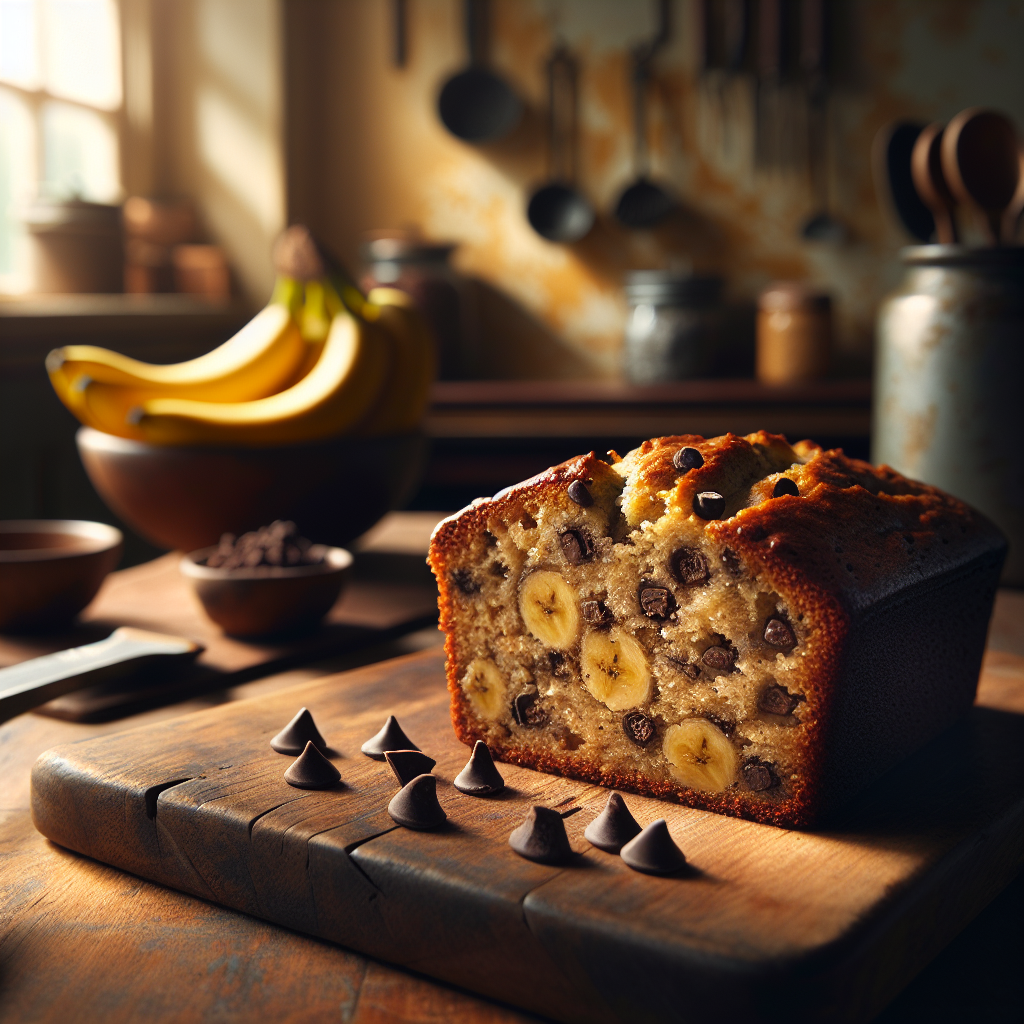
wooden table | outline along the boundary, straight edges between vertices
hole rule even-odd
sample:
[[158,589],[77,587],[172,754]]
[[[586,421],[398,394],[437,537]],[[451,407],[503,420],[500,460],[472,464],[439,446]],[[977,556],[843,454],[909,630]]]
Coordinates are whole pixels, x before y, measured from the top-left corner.
[[[230,700],[261,695],[341,669],[437,643],[437,634],[423,633],[353,657],[297,670],[105,725],[84,725],[25,715],[0,728],[0,1008],[0,1021],[49,1021],[320,1020],[389,1024],[406,1021],[523,1022],[534,1018],[341,949],[165,889],[48,844],[33,828],[29,815],[29,769],[40,752],[56,744],[120,730]],[[1019,970],[1011,977],[1020,925],[1013,910],[1020,897],[1018,880],[877,1020],[892,1021],[961,1019],[980,1021],[1008,1020],[1006,1002],[1021,998]],[[1024,714],[1024,602],[1021,594],[1003,593],[991,637],[1005,649],[988,651],[978,702]],[[963,964],[975,965],[970,975],[963,977]]]

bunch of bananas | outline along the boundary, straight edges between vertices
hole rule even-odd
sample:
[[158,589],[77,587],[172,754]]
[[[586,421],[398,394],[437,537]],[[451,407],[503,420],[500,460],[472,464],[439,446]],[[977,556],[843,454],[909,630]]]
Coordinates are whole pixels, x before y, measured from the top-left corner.
[[348,433],[363,436],[403,434],[416,430],[427,408],[436,363],[433,339],[407,294],[394,288],[375,288],[366,297],[336,268],[329,268],[307,229],[298,224],[286,230],[275,245],[276,286],[269,304],[227,342],[201,357],[173,365],[151,365],[96,346],[75,345],[53,350],[45,363],[56,394],[82,423],[107,433],[164,445],[217,445],[268,446],[315,441]]

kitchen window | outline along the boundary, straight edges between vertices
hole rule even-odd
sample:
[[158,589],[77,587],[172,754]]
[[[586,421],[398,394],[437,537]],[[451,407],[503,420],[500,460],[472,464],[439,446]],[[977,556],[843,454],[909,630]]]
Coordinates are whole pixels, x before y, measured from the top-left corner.
[[102,203],[118,202],[122,197],[120,135],[123,99],[120,14],[117,0],[0,0],[0,291],[23,291],[29,284],[25,234],[20,218],[24,207],[38,195],[59,199],[76,198]]

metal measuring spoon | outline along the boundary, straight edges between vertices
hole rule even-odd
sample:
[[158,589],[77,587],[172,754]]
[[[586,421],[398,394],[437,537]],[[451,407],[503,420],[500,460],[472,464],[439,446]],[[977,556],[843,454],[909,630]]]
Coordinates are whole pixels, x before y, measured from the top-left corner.
[[[527,206],[527,217],[530,224],[539,235],[553,242],[575,242],[584,237],[593,225],[595,217],[592,205],[572,184],[575,177],[574,152],[576,121],[576,64],[566,49],[558,46],[548,61],[549,110],[549,141],[552,179],[533,193]],[[572,102],[566,124],[560,123],[561,105],[559,91],[565,91]],[[565,140],[568,140],[568,160],[566,156]]]
[[515,127],[522,113],[522,102],[505,80],[486,67],[486,0],[465,0],[464,10],[469,66],[447,79],[438,97],[438,114],[445,127],[455,136],[468,142],[484,142],[493,141],[505,135]]
[[634,159],[635,179],[620,195],[615,208],[615,216],[626,228],[643,229],[652,227],[664,219],[677,205],[673,196],[649,179],[649,158],[646,133],[646,96],[650,75],[650,66],[654,56],[667,40],[669,35],[669,10],[667,0],[659,0],[658,8],[659,20],[658,30],[652,39],[634,49],[631,81],[633,90],[635,141]]
[[941,123],[935,122],[923,128],[914,146],[911,158],[911,169],[913,182],[920,198],[931,211],[935,220],[937,242],[941,244],[955,244],[958,240],[956,227],[952,214],[955,201],[944,178],[940,152],[944,128]]
[[943,133],[941,144],[941,159],[942,171],[953,197],[963,205],[982,213],[990,245],[1000,245],[1002,216],[1014,198],[1020,181],[1019,145],[1013,123],[1005,116],[996,111],[969,107],[954,117]]

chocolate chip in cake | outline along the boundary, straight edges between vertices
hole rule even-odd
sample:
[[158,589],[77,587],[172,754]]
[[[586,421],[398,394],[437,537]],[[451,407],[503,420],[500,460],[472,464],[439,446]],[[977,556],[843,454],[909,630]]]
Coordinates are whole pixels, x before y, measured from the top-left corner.
[[549,717],[545,708],[537,702],[537,695],[532,693],[524,693],[516,697],[512,704],[511,710],[513,718],[522,727],[539,727],[547,723]]
[[338,770],[310,740],[303,751],[284,773],[284,779],[290,785],[297,788],[318,790],[331,788],[339,782],[340,774]]
[[386,751],[407,750],[416,750],[420,749],[409,739],[401,728],[396,718],[392,715],[388,717],[386,723],[378,733],[362,745],[361,750],[364,754],[376,760],[384,761]]
[[644,614],[651,618],[658,619],[667,619],[675,608],[675,601],[669,589],[645,582],[640,584],[639,595],[639,601]]
[[719,493],[712,491],[704,491],[697,494],[693,503],[694,512],[701,518],[705,520],[715,520],[721,517],[725,509],[725,497]]
[[585,839],[597,848],[616,855],[623,846],[643,830],[627,807],[620,793],[613,792],[609,796],[604,809],[587,827],[584,833]]
[[682,447],[674,453],[672,461],[675,468],[681,472],[685,473],[692,469],[696,469],[704,466],[704,459],[700,451],[692,447]]
[[799,699],[783,687],[778,685],[771,685],[760,696],[758,703],[759,708],[767,713],[784,716],[791,714]]
[[634,870],[653,875],[668,875],[677,873],[686,867],[686,857],[672,839],[664,819],[658,819],[642,830],[638,835],[623,846],[620,852],[623,861]]
[[397,778],[400,786],[404,786],[417,776],[430,773],[437,762],[428,756],[417,750],[401,750],[399,751],[385,751],[385,759]]
[[561,815],[554,809],[541,806],[532,806],[524,820],[510,835],[509,844],[516,853],[525,858],[542,864],[555,865],[563,864],[571,858],[572,852]]
[[588,560],[593,556],[594,550],[593,544],[589,536],[583,531],[575,529],[569,529],[560,534],[559,540],[562,551],[567,561],[572,565],[578,565]]
[[611,622],[613,618],[612,614],[607,608],[601,600],[593,599],[589,599],[581,602],[580,610],[584,620],[592,624],[599,625]]
[[397,824],[415,830],[427,830],[438,827],[445,822],[447,815],[439,803],[436,792],[436,778],[430,774],[421,774],[409,782],[393,797],[388,806],[388,813]]
[[624,715],[622,722],[625,734],[634,743],[642,747],[647,745],[654,737],[656,733],[656,726],[653,720],[647,715],[640,711],[634,710]]
[[470,596],[479,592],[481,588],[479,584],[474,578],[471,571],[465,567],[452,570],[450,577],[453,584],[463,595]]
[[481,796],[489,795],[501,791],[505,784],[495,765],[489,749],[483,741],[478,740],[474,745],[471,757],[464,769],[455,778],[453,784],[459,791],[468,795]]
[[778,784],[778,779],[768,765],[756,761],[752,761],[743,767],[742,772],[744,781],[748,788],[756,792],[767,790]]
[[729,671],[733,669],[735,657],[734,652],[727,647],[719,645],[708,647],[704,652],[701,659],[704,664],[713,669],[720,671]]
[[789,650],[795,646],[796,640],[792,629],[784,620],[773,617],[766,624],[764,632],[764,641],[774,647],[784,650]]
[[670,570],[675,578],[684,584],[694,585],[707,581],[709,574],[709,567],[707,559],[704,554],[695,548],[687,547],[682,547],[675,550],[670,557]]
[[795,482],[791,479],[787,477],[782,477],[776,483],[773,490],[773,498],[778,498],[785,495],[794,496],[799,496],[799,491]]
[[293,756],[301,754],[308,742],[312,742],[322,752],[326,752],[327,748],[326,742],[320,733],[308,709],[303,707],[281,731],[271,739],[270,744],[273,750],[279,753]]
[[727,547],[722,552],[720,558],[727,571],[733,576],[738,576],[742,574],[743,566],[739,558],[733,550]]
[[572,675],[572,668],[569,660],[567,656],[564,652],[550,649],[547,653],[549,667],[553,675],[564,678]]
[[571,483],[567,489],[567,494],[571,501],[580,506],[585,508],[593,505],[593,498],[588,488],[582,481],[576,480]]

